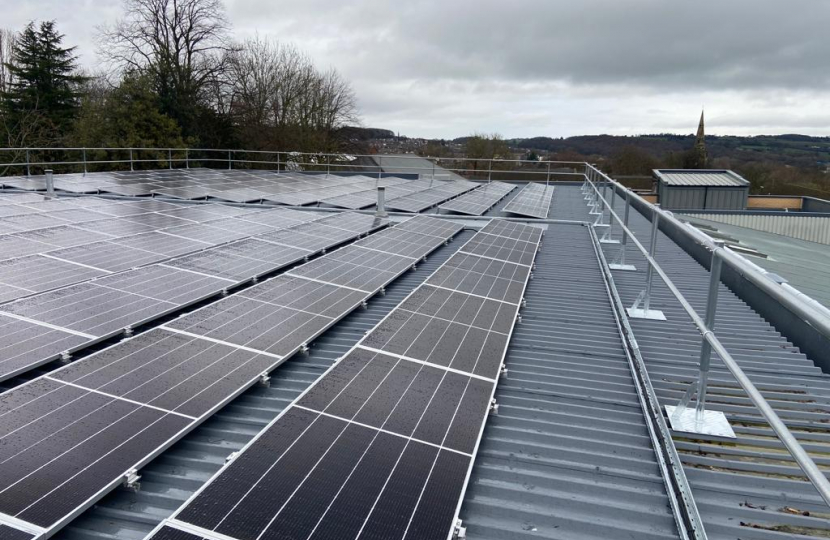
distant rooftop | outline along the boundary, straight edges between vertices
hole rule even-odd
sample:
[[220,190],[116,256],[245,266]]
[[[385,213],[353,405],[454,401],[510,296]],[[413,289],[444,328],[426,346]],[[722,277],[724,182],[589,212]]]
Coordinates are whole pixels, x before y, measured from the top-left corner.
[[719,187],[741,187],[748,186],[749,182],[734,172],[729,170],[693,170],[671,169],[662,169],[660,170],[654,170],[655,177],[666,185],[679,186],[708,187],[716,186]]

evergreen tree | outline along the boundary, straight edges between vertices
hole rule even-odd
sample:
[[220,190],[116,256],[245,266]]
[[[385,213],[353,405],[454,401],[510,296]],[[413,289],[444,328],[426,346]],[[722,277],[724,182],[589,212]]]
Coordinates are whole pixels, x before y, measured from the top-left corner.
[[14,46],[12,61],[5,65],[13,80],[8,90],[0,96],[0,106],[9,124],[21,126],[24,120],[30,123],[36,119],[44,128],[55,130],[59,136],[67,131],[76,115],[79,107],[79,88],[85,78],[77,73],[77,58],[74,54],[75,47],[65,48],[61,45],[64,36],[57,31],[54,21],[44,21],[37,26],[31,21],[20,35]]

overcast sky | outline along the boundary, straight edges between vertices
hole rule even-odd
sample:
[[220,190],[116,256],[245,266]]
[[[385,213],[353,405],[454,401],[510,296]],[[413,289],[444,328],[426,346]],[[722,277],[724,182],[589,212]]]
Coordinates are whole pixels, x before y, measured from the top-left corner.
[[[224,0],[236,37],[269,36],[294,43],[311,55],[320,67],[336,67],[355,86],[365,126],[386,128],[411,136],[450,138],[478,132],[498,132],[506,137],[561,136],[604,133],[633,134],[664,132],[689,133],[695,130],[701,107],[705,106],[708,134],[758,134],[797,133],[830,136],[830,0],[397,0]],[[21,28],[30,19],[55,19],[68,44],[76,44],[84,66],[96,66],[95,42],[95,26],[115,20],[122,10],[118,1],[68,0],[1,0],[4,27]]]

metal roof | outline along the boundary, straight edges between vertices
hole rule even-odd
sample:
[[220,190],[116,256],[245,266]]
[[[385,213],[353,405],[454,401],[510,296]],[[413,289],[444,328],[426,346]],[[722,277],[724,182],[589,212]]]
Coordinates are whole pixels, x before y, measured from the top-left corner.
[[671,169],[653,170],[656,178],[665,185],[673,186],[696,187],[744,187],[749,185],[749,182],[730,170],[693,170]]
[[703,226],[703,232],[726,241],[727,245],[757,250],[759,257],[742,251],[742,255],[766,270],[782,276],[794,287],[830,308],[830,246],[788,237],[781,235],[684,215],[683,218],[693,224]]
[[797,213],[741,212],[718,212],[714,213],[700,212],[693,212],[685,215],[710,221],[722,223],[748,229],[814,242],[830,245],[830,216],[813,215],[804,216]]

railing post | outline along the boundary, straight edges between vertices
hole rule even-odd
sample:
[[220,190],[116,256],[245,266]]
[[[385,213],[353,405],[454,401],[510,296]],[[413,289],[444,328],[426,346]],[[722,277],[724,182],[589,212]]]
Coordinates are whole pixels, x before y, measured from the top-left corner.
[[232,168],[232,150],[229,150],[228,153],[228,169],[231,170]]
[[[708,332],[713,332],[715,324],[722,262],[719,252],[724,248],[719,247],[712,251],[710,274],[710,280],[704,324]],[[704,334],[701,346],[699,384],[695,420],[698,425],[703,421],[710,363],[712,347]]]
[[492,164],[493,160],[491,159],[489,160],[488,161],[488,184],[491,183],[492,175]]
[[380,181],[382,174],[382,155],[379,155],[378,158],[378,181]]
[[168,148],[168,168],[170,169],[174,168],[172,166],[172,149]]
[[611,200],[609,208],[609,220],[608,227],[604,235],[600,240],[601,243],[612,244],[617,244],[621,242],[611,237],[614,225],[614,221],[612,212],[614,208],[616,196],[616,190],[612,183],[611,188]]
[[378,186],[377,191],[378,198],[377,201],[377,210],[375,214],[378,217],[386,217],[389,215],[385,210],[385,186]]
[[[651,294],[652,288],[653,266],[652,262],[656,251],[659,228],[659,212],[656,204],[652,216],[651,238],[650,242],[649,255],[647,259],[646,280],[645,288],[637,298],[631,308],[627,310],[629,317],[657,320],[667,320],[662,311],[650,309]],[[641,301],[643,305],[643,309],[638,309]]]
[[550,174],[551,165],[549,161],[547,164],[546,184],[546,186],[549,186],[550,178]]
[[83,154],[83,175],[86,176],[87,172],[87,157],[86,148],[83,148],[82,152]]
[[27,149],[26,152],[26,162],[27,176],[31,176],[30,154],[30,153],[29,149]]
[[45,169],[45,179],[47,195],[45,196],[49,199],[55,198],[54,188],[53,171],[50,169]]
[[[723,242],[717,241],[711,257],[710,278],[704,324],[705,330],[702,335],[698,378],[690,384],[676,407],[667,406],[666,408],[673,429],[693,433],[735,437],[724,413],[718,411],[706,411],[705,407],[712,348],[708,338],[713,334],[715,324],[722,263],[721,253]],[[687,407],[693,395],[696,395],[696,407],[693,413]]]
[[131,149],[130,147],[129,152],[130,166],[130,170],[131,172],[134,171],[133,151],[132,147]]
[[186,148],[185,151],[185,157],[186,169],[189,169],[189,148]]
[[623,224],[623,234],[620,242],[621,246],[617,261],[609,264],[609,268],[613,270],[621,270],[632,271],[637,268],[633,265],[626,264],[626,248],[628,233],[627,234],[629,220],[630,206],[630,194],[627,189],[625,192],[625,206]]

